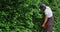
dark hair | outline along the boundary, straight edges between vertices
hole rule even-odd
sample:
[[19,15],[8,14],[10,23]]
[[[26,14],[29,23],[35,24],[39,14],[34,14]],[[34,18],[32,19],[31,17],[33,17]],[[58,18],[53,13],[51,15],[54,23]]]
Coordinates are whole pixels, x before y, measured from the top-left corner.
[[39,8],[46,8],[46,5],[45,4],[41,4]]

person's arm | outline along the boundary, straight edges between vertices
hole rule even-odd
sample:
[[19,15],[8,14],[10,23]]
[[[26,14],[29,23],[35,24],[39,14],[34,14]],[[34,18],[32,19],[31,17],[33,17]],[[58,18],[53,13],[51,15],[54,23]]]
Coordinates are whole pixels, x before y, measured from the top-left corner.
[[42,25],[43,29],[44,28],[46,27],[46,23],[48,19],[47,15],[45,15],[43,24]]
[[45,15],[44,19],[44,23],[42,24],[46,24],[46,23],[48,19],[47,15]]

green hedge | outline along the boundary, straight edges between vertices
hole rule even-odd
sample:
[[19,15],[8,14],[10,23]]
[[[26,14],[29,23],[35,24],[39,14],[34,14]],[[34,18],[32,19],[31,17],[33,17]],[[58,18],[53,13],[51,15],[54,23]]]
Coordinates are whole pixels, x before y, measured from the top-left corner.
[[60,8],[60,0],[0,0],[0,32],[44,32],[44,30],[41,26],[41,25],[43,22],[44,13],[39,9],[39,5],[40,7],[41,3],[45,3],[46,5],[50,6],[54,13],[54,18],[55,22],[54,20],[53,30],[56,32],[60,32],[60,10],[59,12]]

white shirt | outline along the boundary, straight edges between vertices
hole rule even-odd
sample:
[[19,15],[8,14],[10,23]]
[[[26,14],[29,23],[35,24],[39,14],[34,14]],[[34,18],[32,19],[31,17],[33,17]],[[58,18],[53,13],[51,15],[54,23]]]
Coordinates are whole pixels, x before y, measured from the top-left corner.
[[49,18],[53,16],[53,15],[52,11],[50,7],[46,6],[45,13],[46,16],[47,14],[48,18]]

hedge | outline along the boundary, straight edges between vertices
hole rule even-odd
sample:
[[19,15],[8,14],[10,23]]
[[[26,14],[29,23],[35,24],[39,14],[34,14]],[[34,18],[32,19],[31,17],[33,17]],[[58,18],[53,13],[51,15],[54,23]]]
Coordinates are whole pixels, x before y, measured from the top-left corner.
[[60,32],[60,0],[0,0],[0,32],[44,32],[44,30],[41,26],[42,22],[43,24],[43,19],[44,15],[43,11],[40,10],[39,6],[43,3],[44,3],[49,6],[50,6],[53,11],[54,16],[54,20],[53,29],[55,32]]

